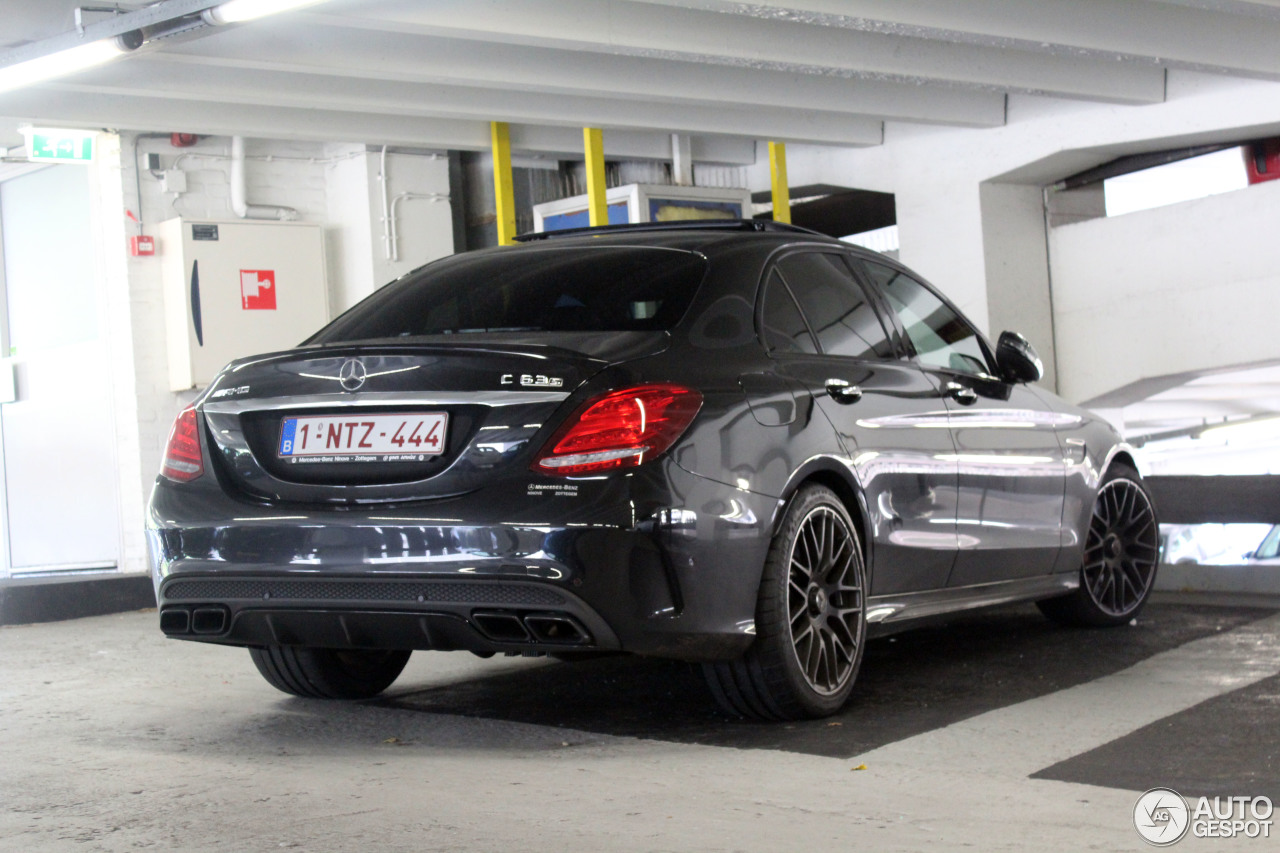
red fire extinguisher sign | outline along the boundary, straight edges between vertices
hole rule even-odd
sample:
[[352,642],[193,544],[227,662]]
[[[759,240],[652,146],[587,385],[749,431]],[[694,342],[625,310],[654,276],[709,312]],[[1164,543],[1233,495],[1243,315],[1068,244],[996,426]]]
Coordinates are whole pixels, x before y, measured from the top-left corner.
[[277,306],[275,279],[275,274],[273,270],[240,270],[242,297],[242,309],[247,310],[276,310]]

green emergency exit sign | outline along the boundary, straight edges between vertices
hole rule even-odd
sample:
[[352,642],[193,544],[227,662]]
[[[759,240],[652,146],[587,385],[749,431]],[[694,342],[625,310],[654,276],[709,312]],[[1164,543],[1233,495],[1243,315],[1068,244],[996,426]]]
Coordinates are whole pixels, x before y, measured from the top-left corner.
[[94,161],[96,133],[92,131],[87,131],[52,129],[32,129],[27,133],[28,141],[27,148],[29,161],[56,163],[88,163]]

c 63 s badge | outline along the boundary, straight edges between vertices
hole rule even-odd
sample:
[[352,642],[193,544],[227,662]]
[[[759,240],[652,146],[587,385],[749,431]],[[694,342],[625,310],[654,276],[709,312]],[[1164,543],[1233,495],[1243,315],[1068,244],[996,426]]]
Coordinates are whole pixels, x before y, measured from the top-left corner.
[[502,374],[500,381],[500,385],[509,385],[518,384],[524,387],[554,388],[563,386],[563,379],[559,377],[550,377],[542,375],[521,374],[517,376],[513,374]]

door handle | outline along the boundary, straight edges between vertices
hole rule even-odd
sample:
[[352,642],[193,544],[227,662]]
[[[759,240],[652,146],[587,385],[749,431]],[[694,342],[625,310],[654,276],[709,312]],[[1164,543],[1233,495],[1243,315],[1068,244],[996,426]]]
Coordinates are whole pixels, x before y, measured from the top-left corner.
[[850,404],[858,402],[863,397],[863,391],[859,386],[851,384],[844,380],[835,378],[826,380],[825,387],[828,395],[841,404]]
[[960,383],[954,382],[947,382],[943,392],[962,405],[970,405],[976,402],[978,398],[977,392],[973,389]]

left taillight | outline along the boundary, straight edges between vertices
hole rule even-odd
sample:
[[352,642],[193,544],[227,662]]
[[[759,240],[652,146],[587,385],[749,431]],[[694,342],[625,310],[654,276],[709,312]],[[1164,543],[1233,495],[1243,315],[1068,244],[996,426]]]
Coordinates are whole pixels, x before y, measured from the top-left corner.
[[569,476],[637,466],[668,449],[689,426],[702,405],[702,395],[697,391],[673,383],[643,385],[612,391],[589,400],[562,425],[546,444],[532,465],[533,470],[549,475]]
[[194,406],[189,406],[178,415],[169,434],[161,471],[162,476],[178,482],[192,481],[202,475],[204,470],[197,416]]

